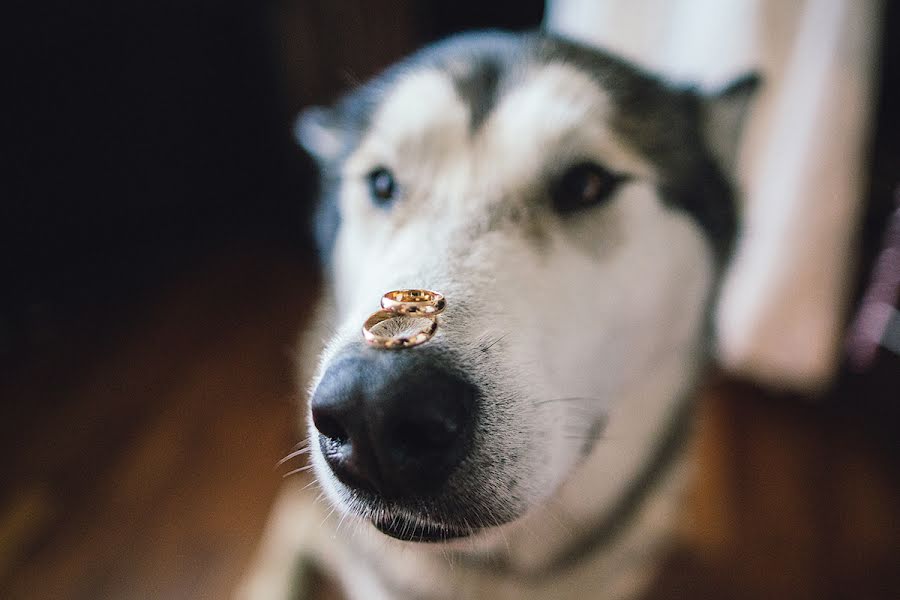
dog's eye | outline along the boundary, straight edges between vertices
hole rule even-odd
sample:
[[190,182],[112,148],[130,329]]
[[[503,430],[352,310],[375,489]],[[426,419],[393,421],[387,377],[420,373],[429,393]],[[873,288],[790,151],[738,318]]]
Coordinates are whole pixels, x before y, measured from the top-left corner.
[[367,177],[370,192],[373,202],[378,205],[386,205],[392,202],[397,192],[397,186],[393,174],[387,169],[383,167],[378,167],[370,172]]
[[610,198],[620,183],[626,178],[622,175],[613,173],[594,163],[582,163],[571,167],[560,177],[551,189],[551,194],[554,207],[557,212],[564,214],[599,205]]

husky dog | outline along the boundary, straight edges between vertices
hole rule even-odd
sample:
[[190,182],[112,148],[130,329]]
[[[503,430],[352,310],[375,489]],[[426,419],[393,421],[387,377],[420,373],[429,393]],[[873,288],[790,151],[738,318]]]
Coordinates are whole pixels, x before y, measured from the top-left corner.
[[[690,421],[691,391],[707,356],[709,309],[737,227],[735,197],[726,172],[755,77],[745,77],[713,97],[669,85],[611,55],[546,35],[487,32],[456,36],[417,53],[328,108],[311,108],[298,119],[297,137],[322,168],[321,199],[316,216],[316,236],[328,276],[321,320],[329,332],[310,386],[308,421],[310,460],[327,506],[312,502],[318,492],[286,492],[276,510],[257,570],[242,592],[260,598],[286,596],[290,578],[274,579],[272,565],[308,559],[334,574],[350,598],[608,598],[634,595],[653,572],[652,565],[670,531],[685,477],[683,445]],[[391,351],[367,347],[359,330],[386,290],[423,287],[444,293],[448,302],[433,340],[414,348]]]

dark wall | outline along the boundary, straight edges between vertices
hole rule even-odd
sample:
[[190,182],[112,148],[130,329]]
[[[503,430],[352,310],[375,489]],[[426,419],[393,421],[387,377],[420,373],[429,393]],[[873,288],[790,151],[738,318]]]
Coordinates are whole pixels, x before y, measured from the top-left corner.
[[[62,331],[86,311],[127,310],[128,304],[188,262],[228,244],[272,244],[308,261],[304,220],[313,196],[312,164],[291,141],[290,124],[297,111],[307,104],[327,102],[419,45],[460,30],[482,27],[525,29],[537,27],[542,16],[544,0],[429,2],[410,0],[133,0],[77,2],[19,0],[0,15],[6,69],[1,70],[6,108],[0,112],[5,159],[0,185],[0,359],[5,367],[51,337],[46,331]],[[879,118],[872,155],[871,203],[861,236],[866,265],[875,254],[898,177],[897,44],[892,32],[900,22],[900,9],[891,2],[886,13]]]
[[263,4],[235,2],[180,2],[37,3],[22,10],[16,17],[14,68],[12,73],[9,146],[14,168],[2,198],[3,293],[0,348],[12,353],[26,348],[33,329],[77,317],[81,309],[99,302],[112,306],[218,240],[252,236],[285,239],[301,237],[304,163],[288,136],[286,104],[279,88],[273,43]]
[[305,215],[311,202],[312,166],[290,139],[290,120],[304,104],[330,101],[339,93],[429,39],[471,27],[535,27],[540,21],[543,2],[449,3],[374,0],[306,1],[213,0],[149,1],[124,0],[116,2],[21,2],[5,19],[12,63],[3,88],[11,103],[3,118],[11,172],[3,178],[0,203],[0,351],[5,362],[26,355],[41,331],[58,329],[90,308],[117,310],[195,257],[213,252],[223,244],[265,243],[302,253],[306,247]]

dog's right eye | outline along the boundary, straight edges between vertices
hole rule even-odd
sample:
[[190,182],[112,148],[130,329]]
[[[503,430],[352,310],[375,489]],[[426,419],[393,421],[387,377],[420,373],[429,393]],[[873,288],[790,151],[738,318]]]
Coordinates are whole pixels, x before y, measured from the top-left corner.
[[378,167],[370,172],[367,177],[370,193],[372,200],[376,205],[383,206],[390,204],[394,199],[397,193],[397,184],[391,171],[383,167]]
[[610,199],[612,195],[619,185],[626,177],[620,174],[614,173],[594,163],[586,162],[570,167],[551,188],[551,195],[554,207],[558,213],[565,214],[599,205]]

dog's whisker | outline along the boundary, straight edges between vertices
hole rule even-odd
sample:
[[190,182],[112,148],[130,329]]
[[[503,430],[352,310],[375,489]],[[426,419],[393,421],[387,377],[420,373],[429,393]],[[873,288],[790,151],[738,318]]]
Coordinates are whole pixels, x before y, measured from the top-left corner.
[[556,398],[537,401],[532,404],[535,406],[559,402],[595,402],[599,403],[603,401],[599,398],[589,397],[564,397],[562,398]]
[[314,478],[310,481],[310,482],[303,486],[299,491],[300,492],[304,491],[310,487],[314,485],[318,484],[318,479]]
[[509,541],[507,536],[498,517],[494,512],[489,510],[487,513],[488,517],[493,521],[493,526],[495,526],[497,531],[503,539],[506,549],[507,554],[510,554],[511,551]]
[[313,468],[313,465],[309,464],[311,465],[306,465],[302,467],[289,471],[283,475],[283,478],[286,478],[296,474],[304,472]]
[[306,438],[298,442],[293,446],[292,445],[291,451],[293,451],[305,446],[308,446],[309,438]]
[[282,465],[292,459],[307,453],[310,451],[310,447],[306,446],[301,448],[300,448],[293,451],[278,461],[275,466],[276,468]]
[[337,526],[335,530],[335,535],[338,535],[340,531],[342,525],[352,509],[355,507],[351,505],[348,510],[343,512],[340,518]]
[[337,505],[332,505],[332,509],[328,512],[319,525],[320,529],[324,525],[335,511],[337,507]]
[[481,351],[486,352],[495,345],[506,338],[510,334],[507,333],[500,336],[489,343],[480,347]]

